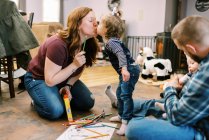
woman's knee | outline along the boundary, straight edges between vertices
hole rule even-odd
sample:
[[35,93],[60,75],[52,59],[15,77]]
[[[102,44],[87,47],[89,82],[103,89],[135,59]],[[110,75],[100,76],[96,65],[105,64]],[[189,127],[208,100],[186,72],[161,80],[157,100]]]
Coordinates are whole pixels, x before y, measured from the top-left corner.
[[91,107],[92,109],[95,103],[95,98],[92,93],[91,95],[90,93],[90,98],[86,99],[83,103],[81,107],[82,110],[86,110],[86,111],[91,109]]
[[93,95],[93,94],[88,95],[91,97],[87,97],[87,95],[85,98],[79,99],[74,99],[71,101],[71,105],[73,109],[76,109],[86,111],[90,110],[92,107],[93,109],[93,107],[95,103],[95,99]]
[[54,104],[49,107],[42,109],[37,109],[38,112],[40,116],[44,117],[45,118],[50,120],[54,120],[58,119],[63,115],[64,111],[65,111],[63,106],[61,105],[63,104]]
[[89,110],[93,107],[95,103],[95,99],[92,93],[91,92],[82,81],[78,80],[73,86],[71,92],[73,98],[71,102],[72,108],[74,108],[80,110]]
[[56,108],[51,111],[50,119],[55,120],[55,119],[59,119],[63,114],[64,112],[64,108],[62,107],[58,107],[60,108]]
[[93,109],[93,107],[95,103],[95,98],[92,93],[90,96],[90,98],[87,103],[86,101],[86,105],[83,105],[87,107],[86,108],[85,110],[90,110],[92,107]]

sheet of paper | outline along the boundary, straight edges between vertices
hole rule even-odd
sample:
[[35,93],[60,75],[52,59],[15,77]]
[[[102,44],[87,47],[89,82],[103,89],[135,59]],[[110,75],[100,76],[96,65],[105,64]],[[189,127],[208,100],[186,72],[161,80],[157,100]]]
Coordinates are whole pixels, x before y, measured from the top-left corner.
[[[20,77],[24,75],[26,72],[23,68],[20,68],[16,70],[13,72],[13,78],[15,79]],[[8,78],[8,74],[0,74],[0,77],[4,78]]]
[[95,138],[91,138],[91,140],[110,140],[112,136],[115,129],[116,128],[113,128],[105,126],[103,125],[113,126],[111,127],[115,127],[118,125],[113,123],[107,123],[101,122],[96,124],[85,128],[75,128],[75,126],[74,125],[69,127],[64,133],[59,136],[56,140],[83,140],[89,137],[95,136],[99,136],[99,134],[92,132],[88,130],[85,129],[89,129],[102,134],[110,134],[107,136],[99,137]]

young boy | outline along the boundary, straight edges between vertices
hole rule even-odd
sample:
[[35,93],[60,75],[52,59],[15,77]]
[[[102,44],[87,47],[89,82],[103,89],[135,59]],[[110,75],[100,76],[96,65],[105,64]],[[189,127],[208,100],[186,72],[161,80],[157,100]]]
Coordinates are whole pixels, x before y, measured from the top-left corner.
[[199,63],[193,60],[193,59],[186,55],[188,68],[188,73],[184,75],[184,76],[179,79],[179,83],[183,86],[191,77],[194,73],[196,73],[199,67]]
[[119,75],[119,84],[117,88],[116,94],[118,103],[117,102],[118,112],[119,115],[111,118],[110,121],[113,121],[122,122],[122,124],[120,128],[116,133],[119,135],[125,135],[125,131],[128,123],[131,118],[132,118],[133,110],[133,103],[132,94],[139,77],[140,69],[139,70],[139,65],[136,65],[134,59],[132,58],[129,50],[120,39],[122,36],[124,32],[124,22],[118,16],[114,15],[107,15],[103,17],[102,18],[100,23],[98,26],[98,34],[102,36],[104,41],[106,45],[105,46],[106,53],[108,54],[110,61],[113,67]]

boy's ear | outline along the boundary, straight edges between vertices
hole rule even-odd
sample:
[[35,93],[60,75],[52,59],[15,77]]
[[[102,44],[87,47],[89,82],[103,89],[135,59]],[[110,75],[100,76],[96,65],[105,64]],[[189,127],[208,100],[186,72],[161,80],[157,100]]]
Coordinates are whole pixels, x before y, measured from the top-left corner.
[[197,52],[196,47],[195,49],[194,45],[188,44],[186,44],[186,50],[191,53],[194,54],[198,53]]

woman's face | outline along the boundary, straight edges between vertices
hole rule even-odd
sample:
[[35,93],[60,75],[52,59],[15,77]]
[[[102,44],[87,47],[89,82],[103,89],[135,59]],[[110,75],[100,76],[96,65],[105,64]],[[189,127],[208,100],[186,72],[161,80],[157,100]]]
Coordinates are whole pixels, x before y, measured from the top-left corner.
[[79,25],[80,34],[87,37],[88,38],[95,37],[97,34],[97,23],[95,15],[93,11],[90,12],[83,18],[80,26]]

